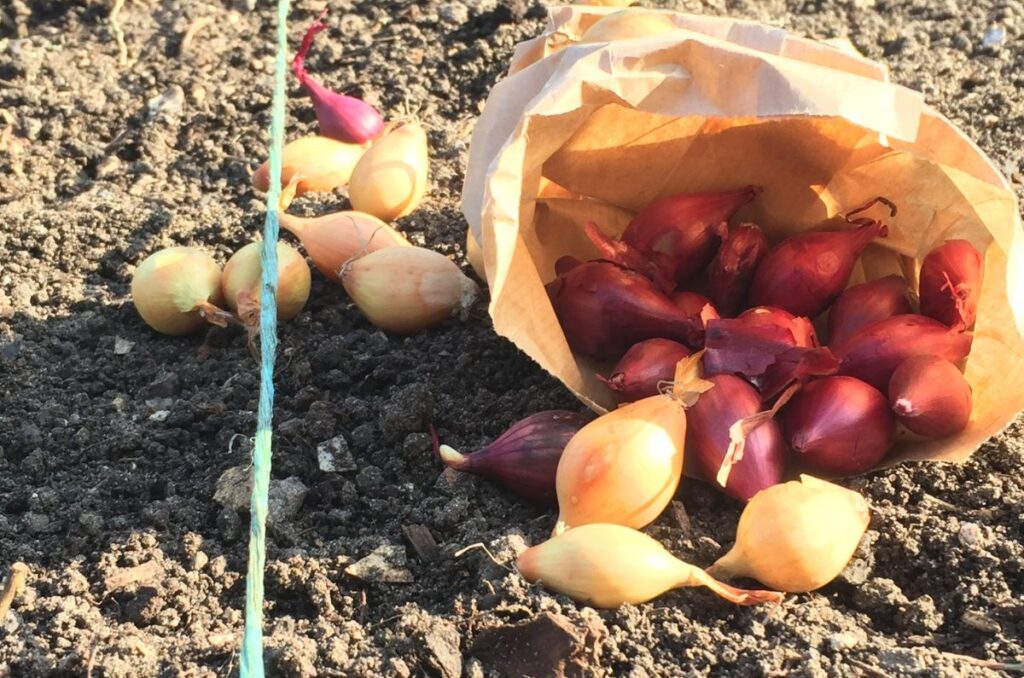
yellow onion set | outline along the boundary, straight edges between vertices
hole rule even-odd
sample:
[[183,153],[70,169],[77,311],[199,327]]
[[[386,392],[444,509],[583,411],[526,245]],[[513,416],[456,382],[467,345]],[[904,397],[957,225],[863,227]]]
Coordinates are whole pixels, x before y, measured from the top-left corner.
[[[412,244],[389,223],[415,212],[427,191],[429,159],[426,129],[414,121],[386,124],[379,111],[360,99],[331,92],[305,71],[304,60],[315,35],[326,27],[319,18],[307,32],[293,64],[295,75],[310,94],[321,133],[294,139],[283,146],[280,181],[282,190],[277,212],[281,227],[296,237],[315,267],[331,282],[341,285],[370,322],[388,332],[406,334],[432,327],[453,316],[464,317],[478,295],[478,286],[444,255]],[[154,253],[140,265],[132,281],[132,297],[143,320],[159,332],[174,335],[192,334],[208,324],[240,324],[248,330],[251,346],[258,329],[261,279],[260,244],[252,243],[238,250],[221,270],[213,258],[199,249],[174,247]],[[282,241],[277,246],[279,283],[276,290],[277,318],[286,322],[300,313],[310,294],[311,278],[307,260],[292,246]],[[286,212],[296,198],[309,193],[327,193],[346,187],[353,209],[307,218]],[[270,187],[269,160],[258,167],[252,175],[253,188],[265,192]]]

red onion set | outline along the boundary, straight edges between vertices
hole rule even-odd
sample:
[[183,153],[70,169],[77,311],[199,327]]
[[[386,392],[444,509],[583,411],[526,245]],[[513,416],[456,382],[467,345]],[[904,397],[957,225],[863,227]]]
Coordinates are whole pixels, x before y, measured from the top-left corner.
[[982,276],[982,256],[969,242],[950,239],[925,256],[917,291],[901,276],[891,275],[850,286],[851,278],[865,249],[889,234],[888,220],[898,207],[881,196],[846,214],[846,228],[803,232],[771,244],[757,224],[743,222],[730,227],[729,220],[761,191],[755,186],[736,190],[666,196],[642,209],[616,240],[590,221],[584,229],[601,258],[587,262],[563,257],[547,290],[571,350],[608,367],[598,375],[620,405],[666,392],[676,362],[699,350],[703,377],[715,385],[688,408],[687,469],[742,501],[800,469],[828,476],[856,475],[884,463],[898,434],[933,438],[953,435],[967,427],[972,395],[958,365],[969,354]]

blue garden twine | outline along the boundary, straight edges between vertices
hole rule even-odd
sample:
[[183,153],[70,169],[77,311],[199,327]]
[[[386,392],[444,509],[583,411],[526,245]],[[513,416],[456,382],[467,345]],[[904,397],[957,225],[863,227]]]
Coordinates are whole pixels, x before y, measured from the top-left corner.
[[252,460],[251,532],[246,590],[245,627],[239,675],[243,678],[264,678],[262,625],[263,617],[265,550],[265,531],[271,463],[272,424],[274,393],[273,377],[277,344],[277,322],[276,293],[278,282],[277,244],[279,231],[277,208],[281,191],[282,151],[284,140],[286,89],[287,19],[290,0],[278,0],[277,8],[276,55],[269,155],[269,186],[261,256],[262,271],[260,305],[261,378],[256,439]]

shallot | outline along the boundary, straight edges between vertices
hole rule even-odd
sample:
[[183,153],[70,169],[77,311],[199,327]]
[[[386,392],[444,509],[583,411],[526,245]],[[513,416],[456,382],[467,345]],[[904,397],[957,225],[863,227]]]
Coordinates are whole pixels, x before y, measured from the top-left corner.
[[703,342],[703,329],[699,320],[686,316],[645,276],[610,262],[594,261],[575,266],[550,284],[549,291],[555,311],[570,347],[579,353],[603,360],[618,360],[632,344],[651,338],[666,338],[679,341],[691,347],[698,346]]
[[311,218],[299,217],[282,212],[277,212],[281,226],[298,238],[316,267],[328,278],[341,285],[340,273],[344,264],[358,255],[393,246],[411,246],[404,236],[387,224],[371,215],[355,211],[342,211]]
[[549,410],[532,415],[515,423],[492,443],[472,453],[463,454],[446,445],[438,445],[435,435],[435,450],[441,461],[454,470],[472,474],[488,479],[533,503],[551,505],[556,503],[555,479],[559,460],[570,439],[591,419],[586,416],[565,410]]
[[652,522],[669,503],[681,478],[687,422],[685,407],[691,405],[696,395],[712,385],[696,376],[699,360],[696,355],[679,362],[672,394],[660,394],[628,404],[605,414],[583,427],[568,443],[559,462],[556,479],[559,513],[555,534],[589,523],[611,523],[640,528]]
[[886,394],[892,373],[907,359],[923,355],[937,356],[955,363],[965,358],[971,350],[972,338],[970,334],[952,329],[933,319],[913,314],[904,314],[891,317],[863,328],[832,350],[840,361],[839,374],[859,378]]
[[[239,317],[243,325],[253,331],[259,325],[260,291],[262,271],[261,253],[262,243],[252,242],[238,250],[226,263],[221,280],[222,291],[226,306]],[[305,259],[293,247],[283,242],[277,242],[278,282],[275,296],[278,319],[283,321],[293,318],[300,313],[309,296],[311,281],[310,271]]]
[[851,559],[867,528],[870,519],[868,503],[858,493],[807,475],[802,475],[800,479],[771,487],[756,494],[745,507],[738,523],[735,545],[706,571],[713,576],[724,578],[751,577],[775,589],[788,592],[805,592],[820,588],[839,575]]
[[958,368],[947,360],[934,356],[918,356],[904,361],[893,373],[888,389],[889,401],[900,422],[915,434],[930,438],[940,438],[956,434],[964,430],[969,422],[973,405],[971,386]]
[[638,343],[631,347],[614,368],[609,378],[597,377],[614,392],[618,403],[631,402],[659,394],[659,385],[672,380],[675,373],[677,362],[690,355],[690,350],[677,342],[666,339],[655,338]]
[[[359,161],[366,149],[361,145],[346,143],[321,136],[308,136],[291,141],[283,146],[281,180],[282,187],[281,208],[287,208],[293,198],[308,192],[329,192],[348,183]],[[262,164],[253,175],[252,180],[254,187],[266,193],[269,186],[269,161]]]
[[781,423],[785,440],[802,464],[815,471],[831,475],[855,475],[874,468],[885,456],[894,441],[895,423],[886,397],[877,389],[857,379],[841,376],[831,376],[805,384],[782,410]]
[[431,327],[454,315],[465,314],[477,297],[478,286],[462,273],[456,264],[440,253],[420,247],[406,247],[387,247],[355,259],[343,267],[340,276],[344,287],[354,302],[373,324],[382,329],[399,334],[406,334]]
[[373,144],[359,160],[352,171],[349,188],[349,196],[354,209],[371,214],[384,221],[392,221],[412,213],[423,199],[427,186],[429,163],[426,131],[417,123],[405,123],[391,130]]
[[909,289],[905,279],[897,275],[891,275],[879,279],[850,287],[840,294],[829,311],[828,324],[828,339],[830,346],[840,344],[861,328],[892,316],[912,313],[908,295]]
[[951,327],[968,328],[975,323],[981,290],[983,266],[982,255],[966,240],[947,240],[944,244],[932,250],[923,261],[919,278],[919,290],[921,313],[937,320]]
[[131,281],[131,293],[134,304],[143,320],[152,328],[166,335],[185,335],[197,331],[207,322],[225,324],[226,313],[216,306],[221,303],[221,269],[211,256],[199,249],[188,247],[170,247],[149,255],[138,267]]
[[520,554],[516,563],[518,571],[530,582],[540,582],[544,587],[580,602],[600,608],[615,608],[625,604],[638,604],[652,599],[674,588],[703,586],[725,599],[740,605],[751,605],[766,602],[781,602],[782,594],[769,591],[740,589],[720,582],[698,568],[676,558],[654,539],[633,529],[619,525],[595,523],[574,528]]
[[846,220],[859,225],[855,230],[803,233],[789,237],[766,254],[757,268],[750,290],[750,302],[756,305],[776,306],[799,316],[814,318],[824,311],[847,286],[855,264],[861,252],[877,238],[887,236],[888,226],[879,221],[864,219],[851,220],[850,216],[880,201],[891,208],[893,216],[896,210],[894,205],[883,198],[879,198],[851,213]]
[[579,38],[579,43],[593,43],[636,38],[648,38],[676,30],[676,26],[669,15],[641,8],[631,8],[612,13],[604,16],[588,28]]
[[666,197],[651,203],[637,214],[623,232],[622,240],[654,262],[670,278],[681,284],[692,278],[706,268],[717,252],[723,237],[727,234],[727,220],[741,207],[752,200],[761,190],[756,187],[750,186],[736,191],[682,194]]
[[383,132],[384,121],[380,113],[372,106],[361,99],[336,93],[326,88],[306,72],[304,61],[316,34],[326,27],[322,20],[328,9],[324,9],[320,16],[311,26],[303,38],[301,46],[293,61],[293,71],[296,77],[309,92],[321,131],[325,136],[349,143],[360,144],[373,140]]
[[[687,429],[686,447],[695,470],[705,479],[717,478],[730,450],[734,445],[733,428],[735,424],[760,412],[762,408],[762,398],[750,384],[735,376],[722,374],[707,378],[714,386],[700,397],[687,411]],[[781,482],[785,465],[785,452],[780,430],[776,421],[769,419],[748,433],[742,446],[742,457],[733,462],[722,491],[735,498],[745,501],[761,490]]]
[[750,285],[760,262],[769,249],[767,238],[756,224],[747,223],[736,226],[724,239],[718,252],[709,269],[710,297],[718,311],[728,317],[735,315],[744,305]]

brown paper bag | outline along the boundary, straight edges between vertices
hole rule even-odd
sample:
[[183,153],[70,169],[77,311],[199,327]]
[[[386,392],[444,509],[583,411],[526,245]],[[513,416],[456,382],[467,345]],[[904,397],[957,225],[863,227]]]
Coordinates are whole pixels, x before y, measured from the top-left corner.
[[966,238],[985,254],[985,275],[972,351],[965,368],[976,398],[971,423],[959,436],[937,441],[901,440],[899,456],[962,460],[1024,409],[1024,237],[1014,196],[993,164],[969,139],[923,102],[921,94],[890,83],[884,67],[856,55],[753,22],[670,13],[680,30],[644,40],[579,45],[578,35],[609,10],[592,6],[553,9],[545,34],[519,45],[506,78],[494,87],[473,136],[462,208],[477,242],[492,295],[490,310],[496,331],[512,341],[598,412],[614,405],[609,391],[592,377],[597,367],[571,353],[544,290],[559,255],[595,256],[580,228],[589,218],[618,235],[634,212],[658,197],[689,191],[726,190],[753,183],[765,190],[736,216],[758,223],[773,241],[799,231],[838,227],[838,215],[881,194],[899,204],[889,237],[868,249],[854,274],[854,283],[906,269],[947,238]]

